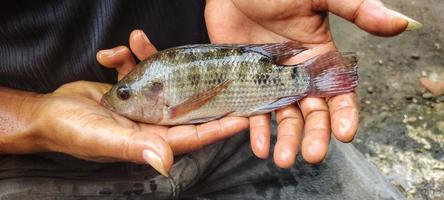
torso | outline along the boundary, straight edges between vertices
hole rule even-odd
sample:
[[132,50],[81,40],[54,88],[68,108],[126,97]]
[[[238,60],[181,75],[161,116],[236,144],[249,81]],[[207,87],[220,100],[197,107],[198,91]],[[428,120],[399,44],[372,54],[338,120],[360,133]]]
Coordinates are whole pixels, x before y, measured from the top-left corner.
[[131,31],[135,29],[142,29],[159,50],[174,46],[196,43],[208,43],[208,39],[203,18],[204,0],[182,1],[167,0],[157,1],[145,1],[141,0],[125,1],[102,0],[98,1],[81,0],[71,1],[23,1],[22,0],[3,2],[0,11],[0,86],[23,90],[39,92],[51,92],[64,83],[80,80],[86,80],[113,83],[117,80],[114,70],[103,68],[97,62],[94,55],[101,49],[110,48],[120,45],[128,45],[128,38]]

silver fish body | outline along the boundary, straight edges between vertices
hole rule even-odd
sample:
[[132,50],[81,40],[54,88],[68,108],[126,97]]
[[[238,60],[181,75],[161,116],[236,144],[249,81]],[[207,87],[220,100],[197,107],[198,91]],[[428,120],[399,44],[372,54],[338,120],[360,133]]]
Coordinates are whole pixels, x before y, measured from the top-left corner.
[[[206,122],[226,116],[250,116],[263,113],[267,113],[293,103],[307,95],[322,96],[329,96],[351,91],[356,87],[357,81],[356,64],[357,60],[354,54],[343,54],[336,52],[331,52],[300,64],[288,66],[280,65],[279,61],[306,50],[294,43],[276,43],[257,45],[190,45],[168,49],[157,53],[141,63],[131,72],[112,88],[103,98],[103,105],[120,114],[137,121],[166,125],[189,124]],[[129,91],[127,96],[122,95],[122,91]]]

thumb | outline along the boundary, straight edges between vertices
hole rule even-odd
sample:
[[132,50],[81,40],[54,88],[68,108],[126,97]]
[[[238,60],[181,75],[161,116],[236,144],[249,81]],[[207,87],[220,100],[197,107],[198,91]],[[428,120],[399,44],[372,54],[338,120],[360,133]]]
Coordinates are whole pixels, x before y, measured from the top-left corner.
[[148,134],[144,132],[136,132],[132,134],[128,143],[128,146],[123,149],[128,149],[125,156],[128,160],[140,163],[146,163],[150,165],[161,174],[168,177],[168,172],[171,168],[174,160],[173,151],[165,140],[159,136],[155,134]]
[[328,11],[352,22],[362,29],[370,33],[380,36],[394,36],[406,30],[412,30],[420,28],[422,24],[398,12],[388,9],[378,0],[314,0],[314,9],[320,11]]
[[110,155],[115,158],[122,160],[138,163],[150,164],[154,169],[164,176],[168,176],[168,172],[171,168],[174,160],[173,151],[164,139],[157,135],[139,131],[135,131],[131,129],[122,129],[115,127],[119,125],[110,125],[114,133],[119,132],[119,134],[116,138],[116,134],[111,134],[115,137],[111,137],[101,138],[107,141],[99,142],[99,144],[103,144],[102,148],[95,147],[102,150],[101,154]]

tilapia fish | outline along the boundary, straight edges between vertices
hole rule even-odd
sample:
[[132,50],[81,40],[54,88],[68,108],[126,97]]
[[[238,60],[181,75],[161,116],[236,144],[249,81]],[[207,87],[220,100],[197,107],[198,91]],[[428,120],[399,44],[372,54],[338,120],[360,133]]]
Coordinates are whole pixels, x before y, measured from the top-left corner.
[[306,50],[296,42],[246,45],[222,45],[206,44],[182,46],[168,49],[159,52],[138,64],[134,69],[115,85],[103,96],[101,104],[107,108],[132,120],[148,123],[164,125],[190,124],[201,123],[217,119],[226,116],[250,116],[270,112],[294,103],[306,96],[328,97],[351,91],[357,86],[357,58],[355,54],[351,53],[329,52],[299,64],[291,65],[281,65],[283,60]]

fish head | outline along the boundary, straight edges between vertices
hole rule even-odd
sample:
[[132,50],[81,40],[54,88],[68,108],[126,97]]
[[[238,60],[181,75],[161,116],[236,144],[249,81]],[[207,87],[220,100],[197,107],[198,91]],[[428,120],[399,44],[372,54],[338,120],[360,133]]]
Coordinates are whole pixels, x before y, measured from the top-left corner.
[[133,120],[148,123],[159,123],[163,118],[163,110],[166,105],[163,96],[163,82],[155,80],[141,81],[143,80],[133,81],[126,79],[122,79],[109,90],[102,98],[101,105],[114,112]]

